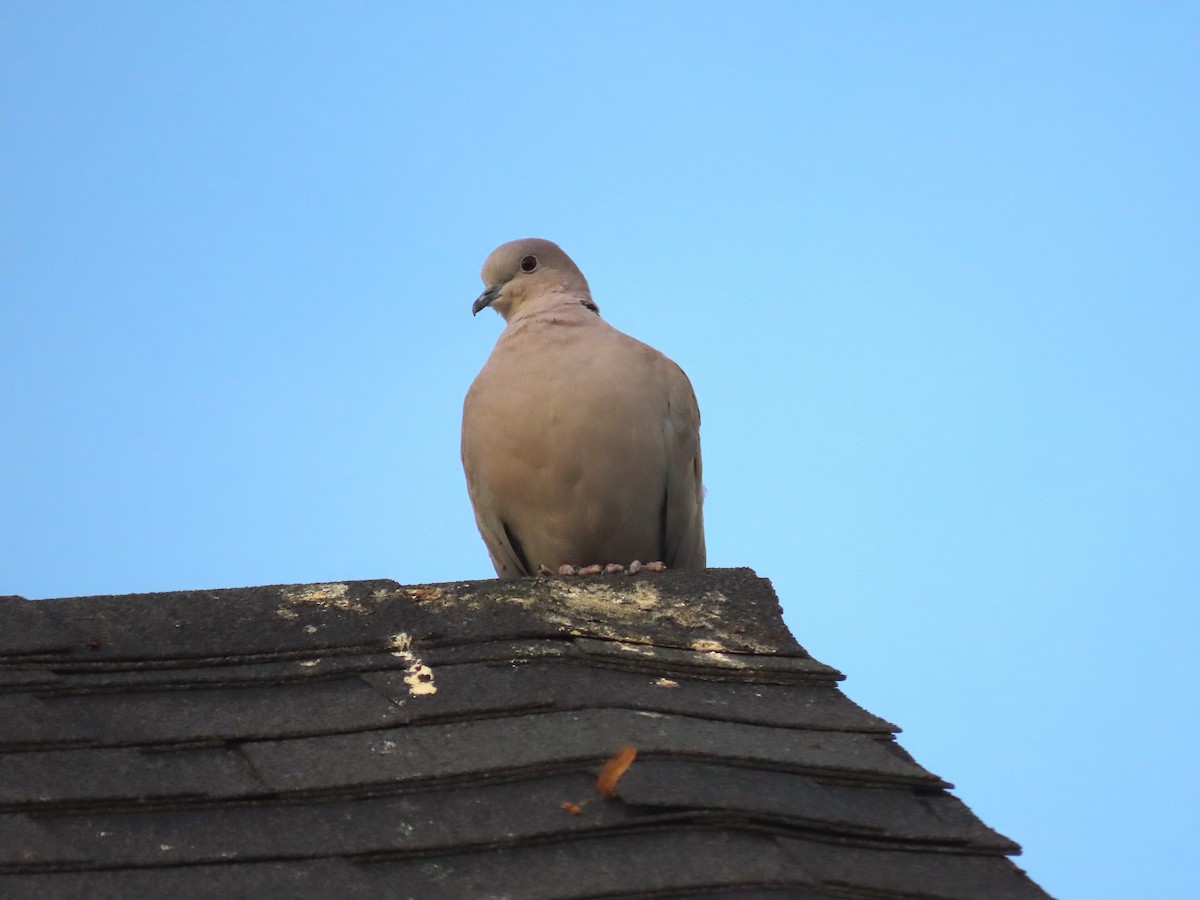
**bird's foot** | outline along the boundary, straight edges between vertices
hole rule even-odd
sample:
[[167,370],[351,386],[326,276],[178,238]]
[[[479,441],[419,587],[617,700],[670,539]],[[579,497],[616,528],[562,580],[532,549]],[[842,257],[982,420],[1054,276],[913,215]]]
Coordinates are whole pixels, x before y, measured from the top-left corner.
[[[605,565],[595,564],[579,567],[568,564],[560,565],[556,573],[561,576],[575,576],[624,574],[635,575],[639,572],[644,571],[660,572],[668,568],[662,561],[654,561],[645,563],[635,560],[627,566],[616,563],[610,563]],[[555,573],[543,566],[539,566],[539,575],[551,575]]]

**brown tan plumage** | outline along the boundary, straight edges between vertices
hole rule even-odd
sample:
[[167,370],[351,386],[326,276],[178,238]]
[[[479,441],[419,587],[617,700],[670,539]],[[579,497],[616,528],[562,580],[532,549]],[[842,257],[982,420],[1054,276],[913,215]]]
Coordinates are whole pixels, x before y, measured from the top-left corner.
[[568,566],[659,561],[672,568],[699,570],[705,567],[698,405],[684,371],[658,351],[618,331],[600,317],[583,274],[558,246],[546,240],[526,239],[503,244],[488,257],[481,272],[486,289],[474,303],[473,313],[490,306],[503,316],[507,325],[465,398],[462,431],[462,459],[477,523],[498,576],[517,577]]

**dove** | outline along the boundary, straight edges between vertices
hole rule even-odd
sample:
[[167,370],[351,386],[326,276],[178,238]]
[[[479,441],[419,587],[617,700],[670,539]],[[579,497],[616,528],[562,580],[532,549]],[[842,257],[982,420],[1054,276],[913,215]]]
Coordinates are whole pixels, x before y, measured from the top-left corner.
[[598,569],[636,571],[643,566],[700,571],[706,564],[699,409],[692,387],[682,368],[658,351],[618,330],[601,318],[583,273],[562,249],[550,241],[530,238],[502,244],[486,258],[481,274],[485,288],[471,308],[474,315],[489,306],[503,317],[506,326],[463,401],[461,456],[476,521],[498,577],[507,578]]

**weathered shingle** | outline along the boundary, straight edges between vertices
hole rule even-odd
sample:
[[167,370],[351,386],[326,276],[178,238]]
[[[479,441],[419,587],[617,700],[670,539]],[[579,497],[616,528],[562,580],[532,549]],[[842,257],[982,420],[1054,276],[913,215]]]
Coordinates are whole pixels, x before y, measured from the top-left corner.
[[[1017,845],[988,828],[894,742],[893,726],[856,706],[835,687],[840,674],[808,656],[784,627],[770,584],[744,569],[564,580],[490,581],[407,587],[384,581],[39,601],[0,597],[0,895],[7,897],[601,897],[605,896],[1031,898],[1046,896],[1009,859]],[[636,747],[637,757],[609,798],[596,791],[596,773],[624,745]]]

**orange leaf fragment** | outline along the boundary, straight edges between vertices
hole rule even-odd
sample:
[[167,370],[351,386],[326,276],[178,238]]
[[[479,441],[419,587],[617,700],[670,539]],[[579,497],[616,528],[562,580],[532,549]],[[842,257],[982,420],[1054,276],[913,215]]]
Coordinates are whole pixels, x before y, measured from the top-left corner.
[[636,757],[637,751],[633,745],[627,745],[619,750],[616,754],[606,761],[597,779],[596,786],[597,791],[606,797],[616,797],[616,783],[629,768]]
[[582,811],[582,807],[569,801],[564,801],[561,805],[562,809],[573,815],[580,815]]

